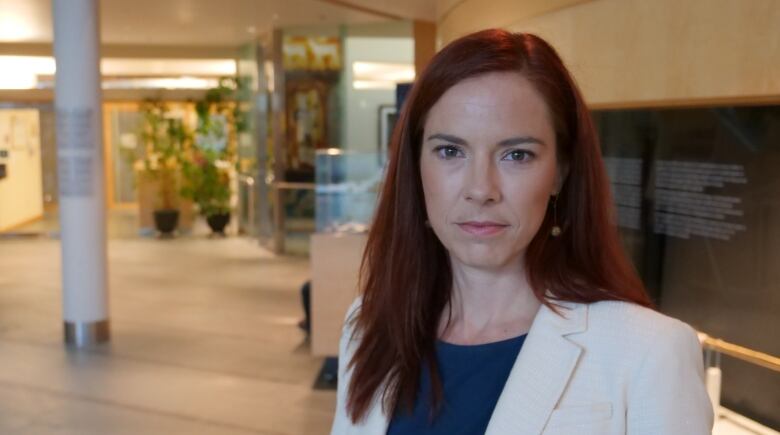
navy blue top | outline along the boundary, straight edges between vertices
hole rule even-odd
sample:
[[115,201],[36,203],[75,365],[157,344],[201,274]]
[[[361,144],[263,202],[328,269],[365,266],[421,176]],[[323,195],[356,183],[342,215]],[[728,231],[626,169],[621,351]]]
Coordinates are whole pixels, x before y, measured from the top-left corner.
[[457,345],[439,341],[436,345],[436,356],[444,392],[444,402],[439,412],[431,422],[430,418],[431,378],[427,366],[422,370],[419,389],[413,413],[409,414],[400,406],[390,423],[387,435],[469,435],[484,434],[494,409],[513,365],[525,340],[526,335],[497,342],[478,345]]

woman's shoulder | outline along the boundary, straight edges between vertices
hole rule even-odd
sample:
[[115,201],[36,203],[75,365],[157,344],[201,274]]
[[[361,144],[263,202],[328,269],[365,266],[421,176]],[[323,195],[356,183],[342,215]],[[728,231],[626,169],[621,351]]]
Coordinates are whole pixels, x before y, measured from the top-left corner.
[[646,347],[653,346],[657,351],[661,351],[665,348],[672,351],[681,347],[686,347],[693,344],[699,346],[698,334],[690,325],[678,319],[632,302],[618,301],[600,301],[588,305],[588,331],[596,335],[611,338],[618,342],[630,343],[631,347],[636,346]]

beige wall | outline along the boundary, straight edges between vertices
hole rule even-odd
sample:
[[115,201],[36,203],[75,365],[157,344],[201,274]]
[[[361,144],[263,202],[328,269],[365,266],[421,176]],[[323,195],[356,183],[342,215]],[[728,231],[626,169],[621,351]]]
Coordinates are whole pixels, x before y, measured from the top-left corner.
[[[509,30],[537,33],[552,43],[570,67],[590,104],[597,106],[641,106],[665,104],[687,104],[712,101],[780,101],[780,0],[594,0],[576,4],[531,17],[520,17],[510,24],[501,24]],[[497,26],[491,22],[471,23],[481,28]],[[440,36],[455,35],[440,25]]]
[[0,160],[7,165],[7,176],[0,181],[0,230],[8,229],[41,216],[43,211],[41,161],[38,111],[34,110],[23,110],[7,109],[0,111],[0,149],[8,151],[8,157]]
[[486,28],[497,27],[504,27],[528,18],[545,14],[580,3],[587,2],[593,0],[437,0],[438,33],[440,37],[440,41],[445,43],[465,34]]

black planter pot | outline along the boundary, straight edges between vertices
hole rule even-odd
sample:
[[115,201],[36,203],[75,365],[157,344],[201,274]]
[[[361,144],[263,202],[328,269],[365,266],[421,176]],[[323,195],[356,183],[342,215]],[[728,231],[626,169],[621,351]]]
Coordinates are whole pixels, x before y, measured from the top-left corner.
[[209,226],[212,230],[214,234],[219,235],[225,235],[224,230],[230,220],[231,216],[229,212],[228,213],[224,213],[212,215],[207,217],[206,219]]
[[154,210],[155,227],[162,237],[171,237],[177,226],[179,217],[179,210],[173,209],[166,209],[162,210]]

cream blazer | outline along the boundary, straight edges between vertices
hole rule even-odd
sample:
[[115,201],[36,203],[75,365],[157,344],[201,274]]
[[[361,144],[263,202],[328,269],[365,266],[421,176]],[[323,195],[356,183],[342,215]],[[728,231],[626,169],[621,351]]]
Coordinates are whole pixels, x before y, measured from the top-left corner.
[[[713,410],[705,388],[701,347],[694,330],[683,322],[635,304],[615,301],[605,301],[589,304],[563,302],[560,316],[542,304],[510,373],[488,425],[486,435],[699,435],[712,434]],[[344,327],[341,338],[338,378],[337,407],[331,435],[386,435],[389,420],[378,400],[374,400],[365,418],[356,425],[346,415],[346,393],[352,370],[345,370],[360,338],[351,339],[351,328]],[[347,318],[351,317],[360,304],[359,298],[351,306]]]

